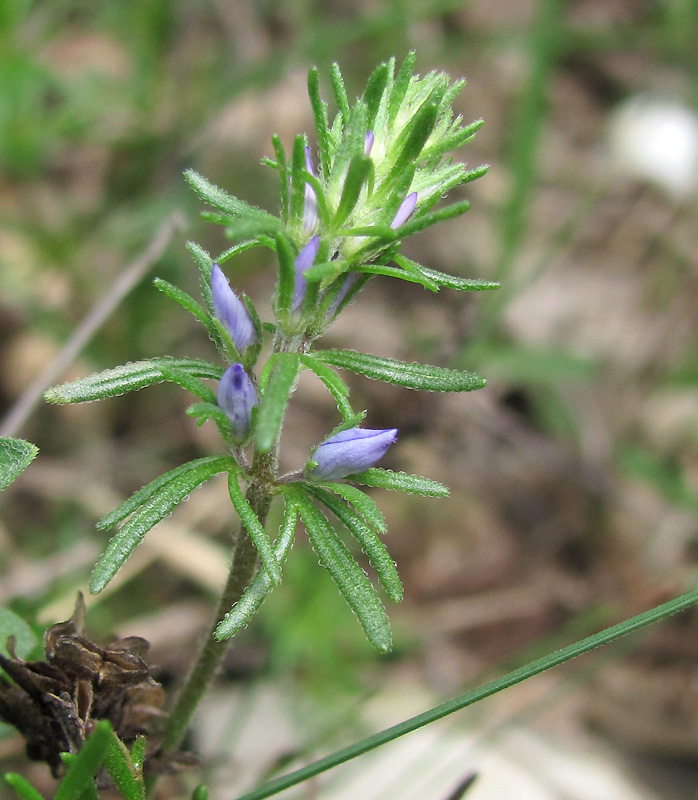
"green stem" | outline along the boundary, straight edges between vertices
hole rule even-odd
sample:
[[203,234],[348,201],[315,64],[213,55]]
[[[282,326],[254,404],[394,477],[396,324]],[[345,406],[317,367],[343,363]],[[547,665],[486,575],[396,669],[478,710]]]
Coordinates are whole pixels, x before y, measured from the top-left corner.
[[175,750],[179,747],[193,714],[216,671],[225,652],[228,642],[219,642],[214,636],[217,625],[223,617],[240,598],[251,580],[256,569],[258,558],[256,549],[245,529],[241,527],[237,535],[230,572],[210,628],[207,632],[199,657],[188,677],[169,716],[162,747],[167,751]]

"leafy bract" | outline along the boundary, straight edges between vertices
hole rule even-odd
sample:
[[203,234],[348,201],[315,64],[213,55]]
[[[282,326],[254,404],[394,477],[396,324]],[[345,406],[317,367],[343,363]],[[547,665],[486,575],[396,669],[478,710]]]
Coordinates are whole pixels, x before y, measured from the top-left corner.
[[300,367],[299,355],[293,353],[279,353],[276,357],[271,376],[263,391],[256,423],[257,450],[262,453],[269,451],[276,440],[280,431],[286,407],[297,378]]
[[110,541],[106,550],[95,567],[90,584],[90,592],[97,593],[106,586],[150,529],[165,517],[196,488],[215,474],[237,468],[236,462],[230,456],[202,458],[188,463],[162,476],[141,490],[100,523],[101,527],[106,527],[106,523],[114,524],[114,520],[131,515]]
[[[267,571],[262,569],[258,573],[239,601],[217,626],[214,636],[220,641],[230,638],[247,625],[273,587],[273,583]],[[293,542],[297,519],[297,510],[292,500],[287,500],[284,516],[279,535],[273,546],[273,554],[280,566],[285,561]]]
[[387,652],[391,649],[391,636],[388,618],[375,590],[363,571],[337,536],[326,518],[316,506],[311,498],[299,487],[289,486],[284,488],[284,494],[296,503],[310,540],[321,564],[326,567],[349,605],[356,614],[370,642],[380,651]]

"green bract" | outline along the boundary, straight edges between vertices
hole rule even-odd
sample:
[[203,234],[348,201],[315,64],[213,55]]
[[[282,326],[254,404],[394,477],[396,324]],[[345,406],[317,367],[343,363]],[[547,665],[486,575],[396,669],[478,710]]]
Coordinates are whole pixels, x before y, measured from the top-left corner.
[[[440,208],[436,205],[449,191],[486,173],[486,166],[470,170],[448,154],[474,136],[482,121],[464,125],[451,104],[465,84],[435,71],[422,77],[413,74],[414,53],[397,69],[393,59],[375,69],[362,96],[350,104],[338,66],[332,68],[330,85],[336,108],[332,116],[322,97],[317,69],[310,70],[308,88],[315,121],[314,141],[299,133],[288,156],[278,136],[272,138],[274,157],[263,160],[279,175],[279,208],[276,216],[233,196],[190,169],[185,177],[210,209],[204,218],[223,226],[233,245],[214,258],[194,242],[187,245],[200,273],[202,303],[166,281],[156,278],[156,287],[195,317],[219,351],[217,364],[184,357],[156,357],[112,369],[48,390],[46,400],[57,403],[90,401],[137,390],[162,381],[178,384],[198,400],[187,411],[200,425],[211,419],[217,425],[226,454],[197,459],[174,469],[139,490],[99,523],[100,529],[120,526],[94,570],[91,589],[101,591],[152,527],[170,513],[194,489],[218,473],[227,473],[229,496],[242,528],[235,553],[248,551],[257,562],[234,557],[224,605],[211,635],[222,641],[246,626],[268,593],[282,580],[282,567],[291,547],[299,517],[321,562],[353,610],[370,641],[382,652],[390,649],[390,628],[380,595],[344,541],[345,537],[357,540],[388,599],[400,602],[403,591],[397,570],[381,538],[386,532],[386,520],[365,488],[375,487],[432,497],[447,496],[448,488],[427,478],[370,466],[361,473],[347,475],[347,469],[374,463],[395,440],[395,429],[377,430],[353,410],[340,370],[408,389],[463,393],[484,387],[486,381],[473,373],[436,365],[417,364],[344,349],[315,349],[316,340],[376,274],[416,283],[433,293],[444,287],[466,292],[497,289],[497,283],[449,275],[400,255],[404,238],[440,221],[457,217],[469,209],[465,199]],[[279,475],[279,442],[287,408],[302,370],[311,371],[329,391],[341,418],[332,434],[294,472]],[[278,267],[277,285],[262,316],[273,320],[264,324],[250,300],[228,283],[227,261],[256,246],[269,250]],[[231,369],[251,400],[241,435],[230,390],[216,386]],[[267,530],[266,515],[275,498],[285,506],[280,531]],[[330,443],[341,442],[347,464],[318,464]],[[264,363],[258,363],[261,352],[270,353]],[[209,652],[200,663],[211,665]]]

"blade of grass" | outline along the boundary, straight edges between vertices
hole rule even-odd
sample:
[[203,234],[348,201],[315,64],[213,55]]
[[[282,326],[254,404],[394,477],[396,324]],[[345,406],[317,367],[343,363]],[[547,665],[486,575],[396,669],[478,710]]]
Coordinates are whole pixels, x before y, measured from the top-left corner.
[[698,603],[698,590],[693,590],[674,599],[533,661],[485,684],[411,718],[320,759],[302,768],[269,782],[246,794],[239,796],[236,800],[262,800],[396,739],[463,709],[545,671],[661,620]]

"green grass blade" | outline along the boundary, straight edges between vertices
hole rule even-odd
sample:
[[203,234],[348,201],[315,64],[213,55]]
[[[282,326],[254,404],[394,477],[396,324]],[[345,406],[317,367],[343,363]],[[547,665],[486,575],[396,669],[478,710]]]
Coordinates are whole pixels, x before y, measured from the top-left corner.
[[334,532],[330,524],[311,499],[299,488],[288,487],[285,492],[290,492],[297,505],[311,542],[321,564],[326,567],[349,605],[356,614],[370,642],[381,652],[388,652],[391,647],[391,636],[388,618],[375,590],[363,571]]
[[298,355],[293,353],[278,353],[272,373],[262,395],[256,425],[256,446],[258,451],[262,453],[269,451],[279,435],[287,404],[295,384],[300,368],[300,361]]
[[112,538],[109,543],[105,552],[100,558],[93,572],[90,585],[90,591],[96,594],[106,586],[151,528],[163,519],[186,497],[196,488],[214,475],[228,470],[236,466],[232,457],[209,457],[190,462],[179,469],[177,476],[163,483],[157,491],[151,492]]
[[314,352],[314,358],[328,364],[354,372],[368,378],[413,389],[444,392],[459,392],[480,389],[486,385],[486,380],[473,373],[417,363],[408,363],[350,350],[323,350]]
[[698,590],[693,590],[674,599],[533,661],[479,687],[464,693],[446,702],[331,754],[307,766],[281,777],[237,798],[237,800],[263,800],[337,766],[470,706],[495,694],[629,634],[633,633],[698,603]]
[[243,524],[259,553],[263,567],[273,584],[278,585],[281,581],[281,570],[270,541],[262,524],[240,489],[237,472],[232,470],[229,474],[228,487],[231,501]]
[[[246,626],[273,588],[273,584],[266,570],[260,570],[237,604],[231,610],[218,625],[215,632],[215,637],[220,641],[230,638]],[[284,516],[279,535],[273,546],[273,553],[279,565],[283,564],[291,548],[294,538],[297,520],[297,510],[294,503],[287,499]]]
[[162,357],[127,364],[51,388],[45,392],[44,396],[47,402],[61,404],[87,402],[116,396],[141,389],[166,380],[162,367],[170,368],[182,371],[193,377],[220,380],[224,371],[222,367],[197,359]]
[[450,493],[447,487],[440,483],[423,477],[385,469],[373,467],[363,472],[347,476],[346,480],[372,487],[379,488],[430,497],[446,497]]

